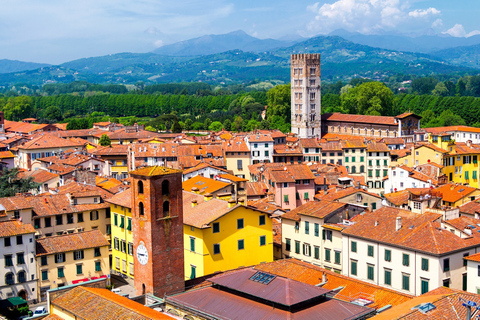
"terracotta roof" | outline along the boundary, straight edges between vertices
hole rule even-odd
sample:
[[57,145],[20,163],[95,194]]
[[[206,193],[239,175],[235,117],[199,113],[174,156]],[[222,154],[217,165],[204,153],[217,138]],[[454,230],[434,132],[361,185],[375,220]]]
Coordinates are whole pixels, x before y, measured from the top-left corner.
[[469,132],[476,133],[480,133],[480,128],[471,127],[467,126],[449,126],[445,127],[439,127],[427,128],[423,128],[426,132],[433,133],[440,133],[458,131]]
[[366,146],[364,142],[362,140],[358,139],[352,139],[350,140],[341,140],[340,142],[341,144],[343,149],[352,148],[365,148]]
[[99,156],[119,156],[117,155],[127,156],[128,148],[130,146],[126,145],[115,144],[111,146],[101,147],[100,147],[92,151],[92,154],[95,154]]
[[480,145],[476,144],[472,144],[468,145],[465,143],[459,142],[455,144],[455,147],[453,151],[448,154],[453,155],[472,154],[479,154],[480,152]]
[[68,129],[67,128],[68,123],[54,123],[56,124],[52,124],[60,130],[64,131]]
[[419,149],[423,147],[426,147],[431,149],[440,153],[447,153],[448,151],[437,146],[437,145],[430,143],[426,143],[418,144],[418,142],[415,146],[415,150]]
[[184,224],[198,228],[210,228],[209,224],[214,221],[233,210],[241,206],[237,205],[231,208],[228,207],[228,202],[223,200],[215,199],[211,199],[211,200],[200,203],[193,207],[190,205],[186,205],[183,207],[184,221],[183,219]]
[[257,131],[263,134],[270,134],[272,138],[282,138],[288,136],[282,132],[281,131],[277,129],[272,129],[274,130],[259,130]]
[[26,234],[35,233],[35,230],[31,224],[24,224],[20,221],[16,220],[9,220],[7,221],[0,221],[0,238],[18,235]]
[[323,142],[321,143],[321,147],[322,151],[332,151],[336,152],[340,151],[341,152],[343,151],[341,143],[338,141],[331,141],[327,142]]
[[63,320],[65,319],[55,314],[50,314],[46,317],[42,319],[45,320]]
[[104,237],[100,230],[92,230],[83,232],[61,235],[53,236],[36,239],[36,255],[38,256],[80,250],[98,247],[109,246],[109,242]]
[[198,187],[200,194],[204,194],[213,193],[232,184],[228,183],[217,180],[212,179],[198,175],[187,180],[182,183],[183,189],[187,191],[191,191],[193,187]]
[[75,193],[79,193],[87,191],[96,191],[101,195],[103,199],[107,199],[113,195],[113,193],[100,187],[99,187],[92,185],[85,184],[73,181],[72,181],[68,183],[58,188],[57,187],[56,193],[59,194]]
[[129,172],[130,175],[149,176],[165,175],[170,174],[180,173],[183,171],[179,170],[160,166],[153,166],[149,167],[145,167],[134,170]]
[[299,139],[299,142],[302,148],[320,148],[320,142],[318,139],[314,138],[302,138],[304,139]]
[[434,190],[439,192],[443,194],[442,200],[449,202],[454,202],[458,201],[467,196],[473,192],[477,190],[477,189],[469,186],[461,185],[457,185],[450,183],[443,185],[436,188]]
[[0,151],[0,159],[14,158],[16,156],[10,151]]
[[53,179],[58,178],[59,178],[59,175],[48,171],[43,169],[37,169],[39,170],[20,172],[18,175],[19,178],[24,179],[31,177],[32,178],[34,182],[42,184]]
[[247,136],[249,144],[250,143],[265,142],[273,142],[272,136],[269,134],[250,134]]
[[4,128],[5,132],[13,132],[25,134],[29,134],[36,131],[40,131],[44,126],[43,125],[27,123],[25,122],[18,122],[6,120],[4,120]]
[[259,181],[261,182],[247,182],[246,185],[247,196],[262,196],[266,195],[266,190],[268,190],[268,187],[266,183]]
[[294,182],[297,180],[314,180],[315,176],[306,164],[283,164],[283,166],[267,166],[265,172],[270,174],[272,181],[279,182]]
[[131,208],[132,196],[131,190],[129,187],[128,189],[122,192],[117,194],[106,200],[106,202],[124,207]]
[[185,170],[183,172],[184,175],[209,167],[226,173],[228,172],[227,170],[219,167],[214,166],[210,164],[203,162],[201,162],[195,166]]
[[400,206],[407,203],[410,196],[410,192],[407,190],[403,190],[401,191],[390,193],[384,194],[384,197],[391,203],[397,206]]
[[59,164],[54,163],[48,167],[48,171],[49,170],[60,175],[65,175],[73,172],[76,171],[76,167],[71,166],[67,165]]
[[273,213],[276,211],[280,211],[285,212],[285,210],[280,207],[276,206],[274,203],[270,203],[268,199],[269,198],[261,198],[263,199],[254,200],[250,200],[247,202],[249,207],[252,207],[265,212],[269,213]]
[[30,140],[18,146],[19,151],[23,149],[27,150],[44,149],[49,148],[63,148],[78,147],[82,147],[83,145],[70,140],[61,138],[52,134],[42,133],[37,135]]
[[221,178],[235,182],[245,182],[249,180],[243,178],[232,175],[233,174],[221,174],[219,175],[220,177]]
[[476,262],[480,262],[480,253],[475,253],[477,254],[470,255],[466,257],[463,258],[463,259]]
[[286,219],[299,221],[302,215],[319,218],[323,219],[330,214],[340,209],[341,209],[348,205],[345,203],[326,201],[310,201],[282,215],[282,218]]
[[415,117],[419,119],[422,119],[422,117],[411,112],[407,112],[403,113],[399,115],[395,116],[395,118],[400,119],[407,118],[405,117],[411,116]]
[[386,288],[351,278],[319,267],[312,264],[301,261],[294,258],[290,258],[262,264],[256,265],[255,269],[284,277],[312,285],[317,285],[323,281],[323,275],[325,274],[327,278],[327,282],[321,287],[331,290],[342,288],[335,297],[336,298],[345,301],[352,301],[357,298],[361,298],[373,300],[373,304],[368,306],[377,309],[389,305],[396,306],[413,298],[413,296],[402,293]]
[[476,201],[471,201],[459,207],[460,213],[464,213],[469,214],[473,216],[475,216],[476,213],[480,213],[480,203]]
[[400,165],[397,167],[406,171],[409,172],[409,177],[412,178],[425,182],[431,181],[435,186],[438,182],[437,179],[430,176],[428,176],[424,174],[418,170],[415,169],[404,165]]
[[242,137],[236,137],[228,141],[224,142],[223,147],[226,153],[227,152],[250,152],[250,151],[247,145]]
[[107,289],[93,288],[78,286],[61,295],[53,300],[51,304],[69,312],[79,318],[92,320],[101,319],[116,319],[120,320],[135,319],[141,320],[154,319],[174,319],[174,318],[162,313],[156,311],[152,309],[127,298],[119,295]]
[[390,152],[390,150],[385,143],[381,142],[378,142],[372,141],[367,144],[367,152]]
[[374,124],[387,125],[396,126],[399,124],[395,121],[395,117],[385,116],[358,115],[352,114],[330,113],[326,113],[322,115],[322,121],[331,121],[348,122],[359,123]]
[[299,156],[303,155],[303,151],[301,150],[299,146],[291,146],[284,144],[280,144],[278,145],[274,145],[274,156],[277,155],[299,155]]
[[[442,229],[440,220],[443,215],[434,213],[426,213],[418,215],[408,211],[391,207],[383,207],[372,213],[366,213],[360,216],[356,216],[355,223],[347,229],[343,231],[344,234],[370,240],[419,251],[436,255],[441,255],[473,246],[478,246],[480,243],[480,234],[473,232],[472,236],[468,237],[462,238],[446,229]],[[457,222],[446,221],[451,224],[464,225],[471,223],[470,219],[463,217]],[[396,232],[396,221],[397,217],[401,217],[401,223],[402,227]]]
[[101,132],[96,133],[95,136],[99,137],[103,135],[104,134],[108,135],[111,140],[136,140],[157,137],[161,136],[158,133],[139,129],[135,131],[131,131],[130,132],[128,128],[123,128],[113,131],[109,131],[101,130]]
[[388,137],[385,137],[381,139],[385,144],[390,145],[404,145],[405,143],[404,139],[400,137],[396,137],[392,138]]
[[373,137],[369,137],[354,135],[347,134],[329,133],[325,133],[322,137],[321,142],[327,142],[333,140],[339,140],[337,141],[344,140],[363,140],[374,139]]
[[354,194],[358,192],[364,193],[378,198],[382,198],[377,194],[372,193],[360,188],[350,187],[348,188],[342,189],[332,188],[334,189],[329,189],[327,194],[323,194],[323,193],[315,195],[315,199],[323,201],[323,200],[332,201],[338,200],[350,195]]

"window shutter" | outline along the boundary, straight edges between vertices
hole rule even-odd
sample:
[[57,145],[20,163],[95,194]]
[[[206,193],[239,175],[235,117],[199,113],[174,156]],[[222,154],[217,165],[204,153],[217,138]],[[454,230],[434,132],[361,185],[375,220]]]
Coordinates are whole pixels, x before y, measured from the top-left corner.
[[325,240],[326,238],[325,231],[323,228],[322,233],[322,239]]

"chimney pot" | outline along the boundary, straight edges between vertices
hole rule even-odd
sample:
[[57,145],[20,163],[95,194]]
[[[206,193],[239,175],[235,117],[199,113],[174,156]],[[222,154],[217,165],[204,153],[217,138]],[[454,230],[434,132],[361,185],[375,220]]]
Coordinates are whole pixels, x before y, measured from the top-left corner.
[[396,220],[396,231],[400,230],[402,226],[402,224],[401,217],[397,217]]

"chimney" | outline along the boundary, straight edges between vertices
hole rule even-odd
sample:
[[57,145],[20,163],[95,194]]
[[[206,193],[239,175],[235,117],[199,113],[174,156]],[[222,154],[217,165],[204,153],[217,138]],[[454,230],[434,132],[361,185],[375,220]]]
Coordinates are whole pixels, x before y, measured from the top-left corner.
[[472,230],[468,227],[467,226],[464,230],[464,232],[470,236],[472,235]]
[[400,230],[402,226],[401,217],[397,217],[396,220],[396,231]]
[[235,206],[236,205],[236,201],[234,199],[230,199],[229,201],[228,199],[228,208],[231,208]]
[[324,272],[322,275],[322,282],[325,283],[328,281],[327,276],[328,275]]
[[471,140],[467,140],[466,144],[469,148],[470,146],[471,148],[472,142]]
[[199,194],[199,189],[196,187],[192,187],[191,190],[193,193]]
[[197,204],[197,199],[196,201],[195,199],[191,201],[191,206],[193,207],[197,206],[198,202]]
[[205,202],[211,200],[213,197],[214,196],[210,193],[208,193],[204,195],[204,200]]
[[376,219],[375,224],[375,226],[378,226],[378,221]]

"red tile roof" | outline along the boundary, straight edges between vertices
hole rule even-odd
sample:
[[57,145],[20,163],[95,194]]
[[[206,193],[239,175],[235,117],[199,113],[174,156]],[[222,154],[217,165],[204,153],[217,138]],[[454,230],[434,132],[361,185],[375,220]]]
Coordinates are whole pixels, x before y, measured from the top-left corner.
[[183,182],[182,185],[183,189],[187,191],[191,191],[195,187],[199,189],[200,194],[214,193],[232,184],[220,181],[197,175],[197,176],[191,178]]
[[262,196],[266,195],[266,191],[268,190],[268,187],[266,183],[259,181],[261,182],[247,182],[246,184],[247,196]]
[[52,300],[52,305],[67,311],[82,319],[89,319],[93,320],[100,319],[116,319],[120,320],[135,319],[141,320],[154,319],[174,319],[174,318],[162,313],[156,311],[152,309],[127,298],[119,295],[107,289],[93,288],[78,286]]
[[423,128],[426,132],[433,133],[440,133],[458,131],[469,132],[476,133],[480,133],[480,128],[477,128],[465,126],[449,126],[445,127],[439,127],[427,128]]
[[269,134],[250,134],[247,136],[249,144],[250,143],[265,142],[273,142],[272,136]]
[[35,233],[35,231],[34,227],[30,224],[24,224],[20,221],[16,220],[11,220],[7,221],[0,221],[0,238],[18,235],[26,234]]
[[30,177],[32,178],[34,182],[42,184],[59,177],[59,175],[42,169],[37,169],[39,170],[20,172],[17,176],[21,179],[25,179]]
[[53,134],[49,134],[43,133],[35,136],[30,140],[18,146],[18,149],[21,150],[25,149],[26,150],[44,149],[51,148],[68,148],[83,147],[83,144],[80,144],[67,139],[60,138]]
[[241,205],[236,205],[230,209],[228,206],[228,202],[223,200],[215,199],[211,199],[211,200],[200,203],[193,207],[190,205],[184,205],[183,211],[184,217],[184,224],[198,228],[210,228],[209,224],[214,221],[231,211],[235,210],[235,209]]
[[465,213],[470,215],[475,216],[476,213],[480,213],[480,203],[476,201],[472,201],[459,207],[460,213]]
[[315,199],[323,201],[323,200],[332,201],[338,200],[350,195],[351,195],[359,192],[382,199],[381,198],[378,194],[371,193],[361,188],[349,187],[350,188],[340,189],[335,188],[329,189],[327,194],[323,194],[323,193],[315,195]]
[[319,218],[324,218],[330,214],[347,206],[347,204],[345,203],[326,201],[310,201],[282,215],[282,219],[286,219],[299,221],[302,215],[307,216]]
[[181,172],[180,170],[159,166],[152,166],[150,167],[145,167],[134,170],[129,172],[130,175],[149,176],[163,175],[179,173]]
[[471,187],[463,185],[457,185],[450,183],[443,185],[436,188],[433,190],[439,192],[443,195],[442,199],[445,201],[454,203],[460,200],[478,189]]
[[407,203],[410,196],[410,192],[407,190],[403,190],[401,191],[390,193],[384,194],[384,197],[391,203],[397,206],[400,206]]
[[110,198],[106,200],[106,202],[124,207],[131,208],[132,197],[130,188],[128,188],[128,189],[115,195]]
[[322,121],[333,121],[346,122],[361,123],[374,124],[387,125],[396,126],[399,124],[395,121],[395,117],[385,116],[358,115],[352,114],[330,113],[326,113],[322,115]]
[[91,230],[82,232],[63,235],[52,236],[44,238],[40,238],[36,240],[36,255],[39,256],[72,251],[81,250],[98,247],[109,246],[109,242],[106,240],[104,235],[98,230]]

